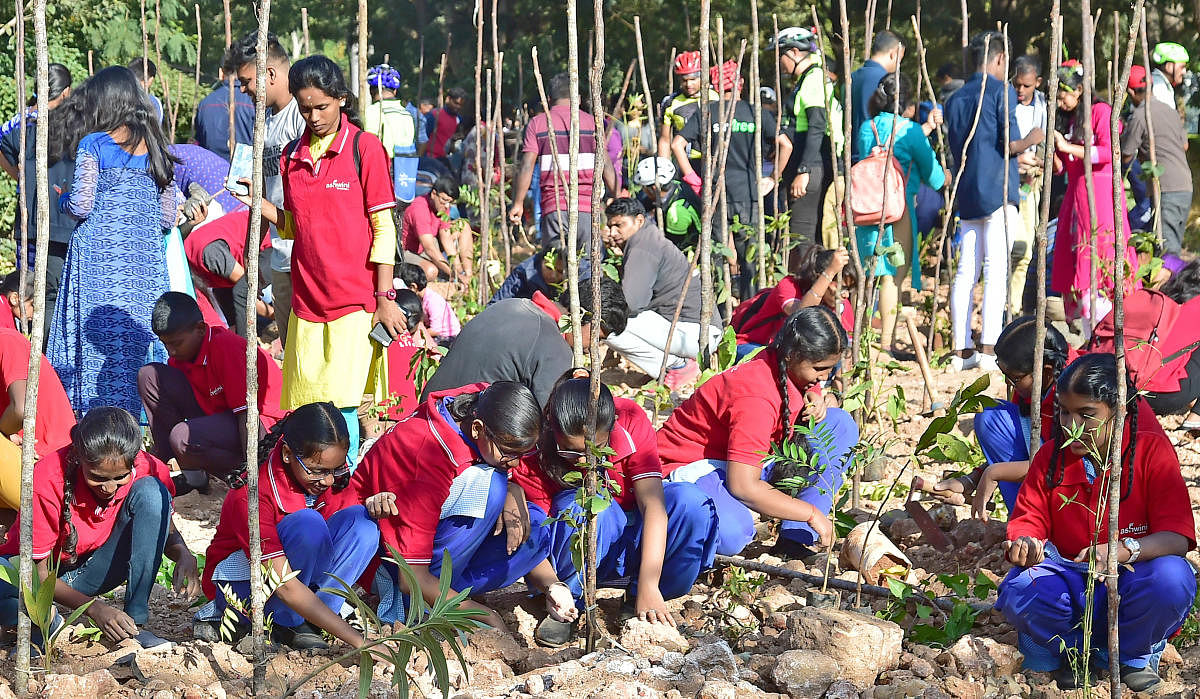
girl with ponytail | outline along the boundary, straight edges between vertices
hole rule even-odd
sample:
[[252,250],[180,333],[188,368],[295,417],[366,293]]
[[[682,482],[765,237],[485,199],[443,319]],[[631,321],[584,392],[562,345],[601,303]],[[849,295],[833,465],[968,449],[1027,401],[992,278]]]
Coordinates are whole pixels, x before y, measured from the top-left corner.
[[[130,414],[116,407],[99,407],[90,411],[71,431],[71,443],[41,459],[35,466],[33,504],[33,556],[40,577],[57,574],[54,601],[72,610],[90,602],[86,615],[114,642],[134,637],[145,648],[169,643],[144,627],[149,621],[148,602],[163,555],[176,562],[174,584],[177,591],[193,596],[200,590],[197,562],[170,520],[174,490],[167,465],[142,450],[141,430]],[[0,580],[0,628],[16,625],[17,593],[15,588]],[[19,551],[19,517],[0,549],[0,556],[16,556]],[[125,584],[123,611],[114,608],[97,597]]]
[[173,170],[175,162],[148,98],[131,72],[123,67],[108,67],[89,79],[81,93],[84,99],[76,113],[83,118],[83,136],[76,151],[73,188],[60,196],[59,206],[79,222],[71,238],[47,343],[47,355],[59,374],[76,413],[82,414],[97,405],[109,404],[140,414],[141,404],[137,389],[137,371],[149,361],[166,362],[166,353],[150,329],[153,302],[169,289],[162,233],[176,224],[178,212]]
[[[832,311],[823,305],[802,308],[786,321],[768,348],[750,360],[708,380],[671,415],[658,434],[658,448],[664,471],[672,482],[693,482],[714,500],[718,519],[717,552],[726,555],[738,554],[755,536],[753,512],[783,520],[780,541],[801,546],[827,545],[835,535],[828,514],[850,463],[850,448],[859,441],[857,427],[848,412],[829,406],[821,387],[847,349],[847,334]],[[797,423],[813,426],[815,436],[810,447],[818,455],[820,480],[792,497],[769,485],[770,470],[763,461],[773,445],[791,437]]]
[[[1108,527],[1103,523],[1096,532],[1097,513],[1107,523],[1108,462],[1114,452],[1121,456],[1118,562],[1121,605],[1119,616],[1121,679],[1134,692],[1148,691],[1161,682],[1155,670],[1165,640],[1176,632],[1186,617],[1196,593],[1196,576],[1184,555],[1195,546],[1195,525],[1188,493],[1173,446],[1151,415],[1137,407],[1143,402],[1129,376],[1117,377],[1115,357],[1108,354],[1088,354],[1070,364],[1058,379],[1053,438],[1037,452],[1008,521],[1006,548],[1008,560],[1015,566],[1001,584],[996,607],[1019,632],[1026,670],[1055,672],[1060,689],[1079,687],[1071,668],[1082,644],[1080,613],[1085,607],[1084,591],[1089,559],[1101,570],[1107,569]],[[1118,406],[1117,381],[1125,381],[1128,416],[1121,435],[1114,433],[1113,420]],[[1092,648],[1103,648],[1107,624],[1102,605],[1094,619]],[[1096,588],[1097,599],[1105,599],[1103,579]]]
[[[320,589],[340,589],[339,579],[351,583],[359,579],[378,551],[379,528],[360,501],[356,491],[348,487],[350,468],[347,457],[350,441],[344,417],[331,402],[305,404],[274,425],[259,445],[266,459],[259,470],[259,496],[262,560],[282,577],[295,570],[298,575],[278,586],[266,605],[266,614],[273,614],[272,639],[296,649],[327,648],[321,630],[355,648],[366,642],[339,614],[343,599]],[[224,501],[217,530],[207,552],[203,591],[215,604],[201,610],[193,626],[194,635],[202,640],[219,641],[219,623],[227,603],[225,592],[231,590],[243,601],[249,601],[249,545],[247,488],[231,489]]]

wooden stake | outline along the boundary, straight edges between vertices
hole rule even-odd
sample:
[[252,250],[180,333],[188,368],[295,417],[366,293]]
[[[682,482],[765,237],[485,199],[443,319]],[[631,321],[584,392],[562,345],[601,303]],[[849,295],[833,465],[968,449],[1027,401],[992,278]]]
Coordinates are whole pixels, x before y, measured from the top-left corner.
[[164,115],[169,122],[166,126],[166,134],[169,141],[174,142],[175,138],[176,128],[172,106],[172,97],[169,74],[162,60],[161,47],[161,0],[155,0],[155,48],[156,66],[161,73],[163,96],[163,107]]
[[[573,344],[573,358],[576,366],[583,366],[582,322],[579,299],[578,254],[578,197],[579,187],[578,164],[580,131],[579,50],[577,23],[577,0],[567,0],[568,57],[567,62],[570,96],[570,116],[568,165],[569,187],[565,199],[568,221],[568,261],[569,279],[568,283]],[[555,135],[550,103],[545,105],[551,138]],[[592,261],[597,267],[600,261]],[[598,231],[593,231],[593,235],[598,235]],[[593,221],[594,226],[600,222]],[[593,322],[599,321],[593,317]]]
[[1077,255],[1077,259],[1087,260],[1089,267],[1089,282],[1088,297],[1080,301],[1088,304],[1087,336],[1099,321],[1096,317],[1098,296],[1100,292],[1098,284],[1097,231],[1098,220],[1094,184],[1092,156],[1095,136],[1092,125],[1093,83],[1095,72],[1094,39],[1095,24],[1091,11],[1090,0],[1081,0],[1082,24],[1083,95],[1080,104],[1077,108],[1073,131],[1078,134],[1081,127],[1084,151],[1083,164],[1088,210],[1086,254]]
[[[16,0],[16,22],[16,99],[18,111],[18,146],[20,154],[17,165],[18,174],[17,201],[20,223],[20,232],[19,247],[15,256],[19,272],[19,283],[22,290],[26,288],[28,271],[28,201],[26,193],[27,181],[27,156],[28,152],[27,133],[28,119],[25,32],[25,25],[23,0]],[[25,304],[21,303],[18,311],[22,333],[28,329]]]
[[751,0],[751,29],[752,39],[751,48],[752,60],[750,64],[750,95],[755,124],[754,155],[757,201],[754,225],[756,234],[756,269],[757,287],[762,288],[768,287],[767,274],[767,254],[765,224],[765,198],[760,186],[763,170],[763,153],[761,136],[763,127],[762,112],[760,65],[760,36],[758,16],[758,0]]
[[191,123],[194,125],[200,97],[199,93],[200,89],[200,81],[202,45],[202,27],[199,4],[195,2],[194,7],[197,35],[196,52],[193,95],[193,109]]
[[[493,64],[495,71],[495,85],[493,107],[492,126],[490,130],[492,145],[489,146],[489,157],[494,159],[499,154],[501,175],[499,184],[498,223],[505,259],[502,277],[506,279],[511,267],[511,244],[509,234],[508,219],[504,211],[504,204],[507,200],[505,189],[506,179],[504,175],[505,148],[502,103],[503,91],[502,71],[504,54],[500,49],[498,34],[498,0],[492,0],[492,34]],[[487,175],[490,183],[493,164],[489,164]]]
[[144,85],[149,80],[147,63],[149,54],[149,48],[147,27],[146,6],[146,0],[140,0],[140,22],[142,45],[142,81]]
[[[486,85],[481,79],[481,73],[484,60],[483,56],[484,38],[484,12],[482,0],[475,0],[474,15],[476,31],[475,91],[474,95],[475,109],[475,167],[478,183],[480,239],[480,257],[477,271],[477,300],[481,305],[485,304],[490,296],[488,292],[487,275],[488,246],[490,241],[490,223],[488,214],[490,190],[490,171],[485,173],[484,169],[486,158],[484,151],[484,135],[482,96]],[[490,68],[487,73],[487,88],[490,92],[491,73]]]
[[88,69],[89,77],[94,75],[93,50],[89,49],[88,52]]
[[[1010,119],[1005,119],[1003,126],[1003,168],[1002,197],[1002,220],[1006,234],[1010,230],[1009,215],[1009,186],[1009,172],[1011,161],[1009,144],[1013,141],[1010,131]],[[1002,88],[1004,114],[1014,113],[1010,104],[1010,91],[1008,82],[1010,74],[1011,56],[1011,49],[1008,33],[1008,25],[1004,24],[1000,29],[1003,37],[1005,50],[1004,67],[1005,83]],[[1010,287],[1008,280],[1012,274],[1012,255],[1007,255],[1005,262],[1006,274],[1004,288],[1007,317],[1013,318],[1013,303],[1009,293]]]
[[[709,365],[711,351],[708,332],[714,304],[712,281],[712,220],[715,209],[714,204],[713,172],[715,164],[713,156],[711,118],[710,110],[703,104],[698,110],[700,130],[702,137],[702,167],[705,174],[702,187],[702,202],[701,229],[698,247],[699,263],[701,279],[701,304],[699,324],[701,331],[699,341],[698,361],[702,369]],[[710,0],[700,0],[700,33],[699,42],[701,57],[701,70],[702,80],[707,80],[710,73]],[[706,84],[702,89],[702,95],[707,88]]]
[[310,35],[309,30],[308,11],[308,7],[301,7],[301,17],[303,41],[303,50],[305,55],[311,55]]
[[[846,218],[847,213],[844,205],[844,194],[846,177],[839,177],[835,167],[833,187],[835,203],[835,213],[838,225],[838,239],[832,247],[835,249],[842,246],[851,235]],[[817,43],[824,55],[831,55],[825,53],[825,45],[823,33],[815,5],[810,5],[810,10],[816,37]],[[829,80],[827,72],[822,70],[822,81],[825,93],[826,114],[833,114],[832,106],[835,99]],[[842,187],[843,192],[842,196],[843,202],[838,202],[837,190],[839,185],[839,180],[843,182]],[[829,48],[832,52],[832,43]]]
[[[963,74],[968,76],[975,66],[969,66],[968,50],[969,40],[969,13],[967,4],[967,0],[960,0],[961,22],[961,49],[962,53],[961,62]],[[1058,67],[1054,66],[1055,70]]]
[[367,107],[371,102],[371,98],[367,81],[369,47],[368,46],[368,11],[367,0],[358,0],[357,31],[358,54],[357,59],[359,109],[364,113]]
[[[236,95],[236,86],[237,77],[234,72],[226,76],[228,87],[227,112],[228,118],[228,146],[231,159],[236,145],[236,128],[235,117]],[[232,32],[230,0],[223,0],[224,24],[226,48],[232,47]]]
[[424,80],[425,52],[425,39],[424,32],[422,32],[419,39],[419,45],[418,76],[416,90],[416,95],[419,100],[422,96]]
[[[728,254],[733,248],[728,213],[728,199],[721,188],[717,193],[721,242],[726,252],[722,255],[723,263],[721,268],[722,284],[726,298],[724,305],[724,317],[732,316],[733,296],[731,266],[741,261],[736,259],[736,251],[734,251],[735,258],[732,262]],[[719,15],[716,19],[717,39],[717,69],[719,76],[724,64],[724,30],[723,17]],[[733,112],[731,109],[729,119],[723,119],[720,123],[722,136],[731,128]],[[735,105],[739,96],[735,93],[729,104]],[[723,90],[718,86],[718,91],[723,99]],[[706,92],[708,86],[704,86],[701,95]],[[723,162],[718,172],[724,172]],[[720,109],[720,114],[724,116],[725,109]],[[703,100],[700,104],[706,106]]]
[[[785,97],[782,91],[780,59],[780,50],[777,40],[779,33],[778,14],[772,14],[773,29],[772,42],[774,46],[774,62],[776,105],[776,134],[780,133],[782,126],[782,113]],[[775,204],[773,208],[778,216],[781,211],[781,206],[786,208],[786,194],[781,196],[780,188],[791,184],[782,182],[782,172],[788,163],[781,161],[779,149],[776,148],[773,172],[780,183],[772,191],[771,195]],[[780,246],[780,253],[784,275],[788,275],[790,268],[790,226],[784,226],[777,242]]]
[[[657,109],[658,105],[654,102],[648,81],[644,55],[640,21],[640,16],[635,15],[634,20],[635,39],[638,56],[638,61],[647,117],[652,127],[651,132],[657,138],[662,122],[662,118]],[[659,230],[665,232],[663,213],[661,206],[655,206],[656,220]]]
[[1152,73],[1150,61],[1146,28],[1146,12],[1142,11],[1139,33],[1143,57],[1142,65],[1144,66],[1146,78],[1146,118],[1150,160],[1151,167],[1155,174],[1151,179],[1152,187],[1152,198],[1154,210],[1154,232],[1157,243],[1160,248],[1164,245],[1162,230],[1161,203],[1161,180],[1157,174],[1158,162],[1157,158],[1155,130],[1149,100],[1153,99],[1152,84],[1150,77]]

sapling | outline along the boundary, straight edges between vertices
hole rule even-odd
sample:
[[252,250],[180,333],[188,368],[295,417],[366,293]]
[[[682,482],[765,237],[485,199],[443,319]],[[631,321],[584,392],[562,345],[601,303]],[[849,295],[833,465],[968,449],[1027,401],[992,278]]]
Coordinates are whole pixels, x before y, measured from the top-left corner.
[[41,650],[43,669],[48,674],[51,670],[57,640],[65,630],[85,613],[92,604],[92,599],[77,608],[64,619],[58,612],[54,602],[55,589],[58,579],[58,566],[57,561],[51,565],[44,578],[40,578],[36,565],[32,572],[32,583],[29,587],[21,584],[18,568],[8,560],[0,558],[0,580],[21,590],[24,609],[30,621],[40,632],[42,639]]

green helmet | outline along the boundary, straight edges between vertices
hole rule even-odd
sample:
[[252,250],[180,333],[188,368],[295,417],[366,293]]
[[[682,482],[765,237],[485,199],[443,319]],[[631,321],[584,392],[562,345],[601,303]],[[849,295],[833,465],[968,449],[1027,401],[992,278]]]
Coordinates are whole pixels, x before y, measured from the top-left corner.
[[1188,63],[1190,59],[1187,49],[1178,43],[1168,42],[1161,42],[1155,45],[1151,56],[1153,63],[1160,65],[1167,63]]

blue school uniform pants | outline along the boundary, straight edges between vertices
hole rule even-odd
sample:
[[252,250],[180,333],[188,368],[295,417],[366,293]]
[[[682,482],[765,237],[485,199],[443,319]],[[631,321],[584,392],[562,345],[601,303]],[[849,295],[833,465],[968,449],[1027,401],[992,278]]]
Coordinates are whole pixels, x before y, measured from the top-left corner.
[[[808,503],[823,513],[830,514],[835,499],[851,463],[850,449],[858,442],[858,429],[850,414],[838,408],[828,408],[825,419],[817,426],[828,431],[830,446],[828,451],[820,449],[815,438],[809,440],[818,456],[817,482],[797,493],[796,498]],[[728,462],[711,460],[714,470],[696,480],[695,484],[711,498],[716,509],[718,521],[716,552],[723,555],[737,555],[754,539],[756,533],[753,514],[745,505],[730,493],[726,485],[726,470]],[[784,520],[781,524],[781,537],[810,547],[819,541],[819,535],[808,523]],[[761,478],[768,480],[771,474],[771,466],[766,465]]]
[[[116,517],[110,536],[102,546],[81,559],[82,565],[65,572],[60,568],[60,579],[78,592],[93,597],[110,591],[126,583],[124,611],[139,627],[149,622],[148,602],[161,561],[170,523],[171,497],[164,484],[155,477],[143,477],[134,481]],[[17,622],[17,592],[15,587],[0,580],[0,626],[15,626]],[[17,556],[10,560],[16,566]]]
[[[339,613],[345,601],[341,597],[327,592],[319,592],[321,588],[343,589],[335,576],[350,585],[358,580],[379,550],[379,527],[368,515],[364,506],[356,505],[337,512],[327,520],[315,509],[303,509],[286,515],[275,527],[291,570],[298,571],[297,580],[314,591],[318,598],[335,613]],[[305,622],[304,618],[273,595],[265,605],[264,614],[272,614],[275,626],[295,627]],[[222,612],[227,603],[221,585],[228,585],[241,600],[248,603],[250,598],[249,580],[218,584],[217,606]]]
[[[462,515],[444,517],[438,524],[433,544],[433,558],[428,570],[435,576],[440,576],[444,552],[449,554],[451,563],[451,588],[460,592],[469,588],[472,596],[515,584],[549,556],[549,537],[544,528],[533,526],[529,538],[510,556],[507,551],[507,539],[504,531],[493,535],[496,522],[501,514],[507,493],[507,475],[497,469],[492,472],[485,514],[479,518]],[[381,598],[378,614],[382,622],[393,623],[403,619],[407,596],[400,592],[397,567],[386,560],[380,567],[380,575],[376,575],[376,586]],[[380,577],[386,577],[387,583],[380,585]]]
[[[999,400],[997,405],[983,409],[974,419],[974,430],[988,465],[1005,462],[1029,460],[1029,419],[1021,415],[1018,406],[1011,401]],[[997,481],[997,488],[1001,495],[1010,514],[1013,510],[1021,482]]]
[[[664,483],[664,502],[667,515],[667,536],[659,589],[665,599],[674,599],[689,593],[700,572],[712,566],[716,546],[717,516],[712,500],[699,487],[690,483]],[[625,586],[627,580],[631,591],[635,592],[641,560],[641,546],[644,521],[640,509],[623,510],[615,501],[597,515],[597,581],[598,585]],[[549,530],[550,558],[559,579],[567,584],[576,600],[582,602],[582,577],[575,567],[571,552],[571,537],[576,529],[566,521],[547,522],[547,516],[539,506],[531,504],[529,508],[533,530]],[[576,521],[585,515],[575,499],[576,488],[558,493],[553,499],[551,509],[556,517],[565,511]]]
[[[1021,635],[1026,670],[1053,671],[1060,666],[1060,647],[1081,649],[1083,644],[1081,620],[1085,609],[1086,565],[1062,560],[1048,543],[1046,560],[1030,568],[1013,568],[1000,585],[996,607]],[[1139,668],[1155,665],[1164,640],[1179,629],[1191,606],[1197,589],[1194,570],[1184,557],[1164,556],[1132,564],[1132,571],[1120,566],[1118,586],[1121,600],[1118,613],[1121,664]],[[1095,599],[1092,648],[1105,650],[1107,642],[1107,593],[1103,581],[1095,584]]]

